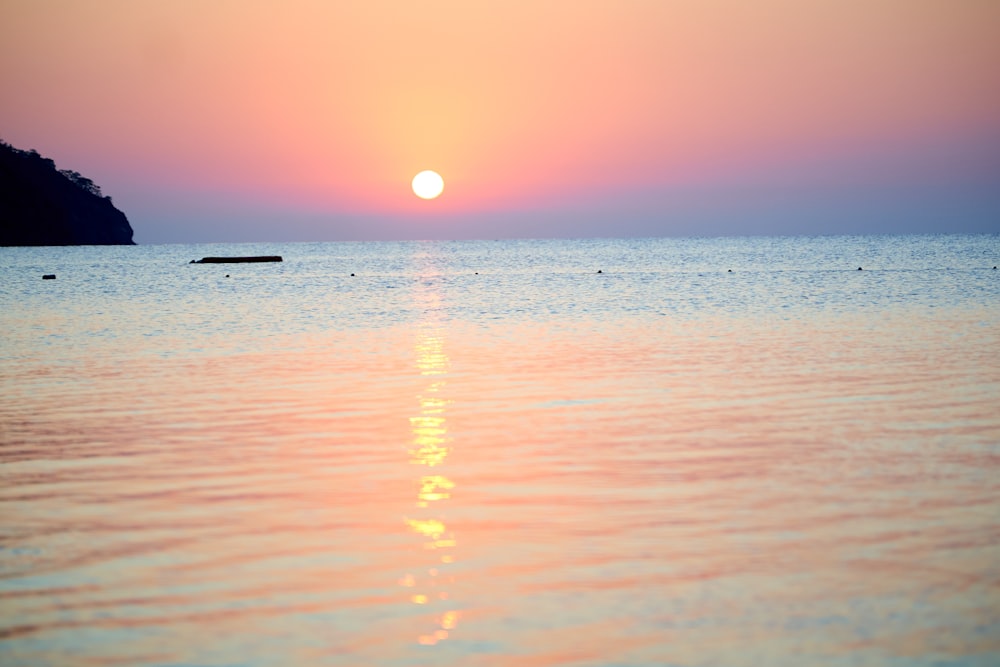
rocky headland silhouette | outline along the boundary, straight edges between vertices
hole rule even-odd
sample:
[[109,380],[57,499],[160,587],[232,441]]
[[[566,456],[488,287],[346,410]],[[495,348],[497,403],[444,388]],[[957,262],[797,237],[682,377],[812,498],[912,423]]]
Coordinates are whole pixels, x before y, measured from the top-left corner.
[[33,150],[20,150],[0,140],[0,246],[87,245],[133,245],[133,231],[125,215],[113,205],[111,198],[103,195],[99,187],[91,180],[72,170],[58,170],[53,160],[43,157]]

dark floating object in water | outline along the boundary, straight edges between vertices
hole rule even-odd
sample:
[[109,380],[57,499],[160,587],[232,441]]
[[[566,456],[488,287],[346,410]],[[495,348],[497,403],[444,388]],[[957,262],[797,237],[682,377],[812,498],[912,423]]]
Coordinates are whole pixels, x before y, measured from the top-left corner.
[[226,274],[225,278],[226,277],[229,278],[230,276],[230,274]]
[[858,267],[858,269],[856,270],[861,271],[862,269],[862,267]]
[[54,274],[45,274],[41,277],[45,280],[51,280],[56,279],[56,275]]
[[282,262],[282,256],[248,256],[246,257],[205,257],[200,260],[191,260],[191,263],[248,263],[271,262]]
[[355,277],[355,273],[351,273],[350,275],[351,277]]
[[732,269],[729,269],[728,272],[731,273],[732,273]]
[[597,273],[601,274],[599,273],[603,273],[603,271],[599,269],[597,272]]

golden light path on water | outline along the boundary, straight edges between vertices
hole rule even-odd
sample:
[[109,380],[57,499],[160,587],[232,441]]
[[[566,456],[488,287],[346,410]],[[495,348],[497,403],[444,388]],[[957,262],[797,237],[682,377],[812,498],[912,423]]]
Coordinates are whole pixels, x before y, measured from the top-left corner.
[[[433,645],[447,638],[458,622],[459,612],[451,607],[447,586],[455,580],[446,570],[454,561],[455,538],[441,516],[442,504],[450,499],[455,483],[441,472],[450,452],[446,413],[450,401],[445,396],[449,360],[445,350],[444,324],[441,319],[441,295],[434,288],[434,275],[432,271],[422,273],[416,298],[418,307],[424,314],[418,327],[415,345],[416,365],[422,377],[428,382],[419,396],[419,412],[410,419],[412,439],[409,451],[409,463],[417,468],[416,497],[413,510],[405,520],[409,529],[420,536],[422,549],[429,554],[422,569],[404,574],[399,585],[412,589],[409,599],[413,604],[429,607],[432,611],[428,629],[415,639],[421,645]],[[432,609],[437,606],[444,607],[440,612]]]

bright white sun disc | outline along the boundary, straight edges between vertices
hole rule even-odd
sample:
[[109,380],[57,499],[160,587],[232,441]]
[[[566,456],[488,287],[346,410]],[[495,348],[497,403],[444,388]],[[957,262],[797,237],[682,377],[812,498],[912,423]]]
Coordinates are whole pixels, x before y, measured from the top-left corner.
[[443,179],[437,172],[430,170],[426,170],[417,174],[412,181],[412,188],[414,193],[419,197],[425,199],[434,199],[442,193],[444,185]]

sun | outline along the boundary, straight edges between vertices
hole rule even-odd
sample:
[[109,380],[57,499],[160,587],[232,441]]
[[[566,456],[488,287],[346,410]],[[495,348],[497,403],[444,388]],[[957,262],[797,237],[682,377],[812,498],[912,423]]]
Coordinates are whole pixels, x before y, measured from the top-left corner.
[[442,193],[444,185],[443,179],[437,172],[430,170],[426,170],[417,174],[412,181],[412,188],[414,193],[419,197],[423,199],[433,199],[437,197]]

